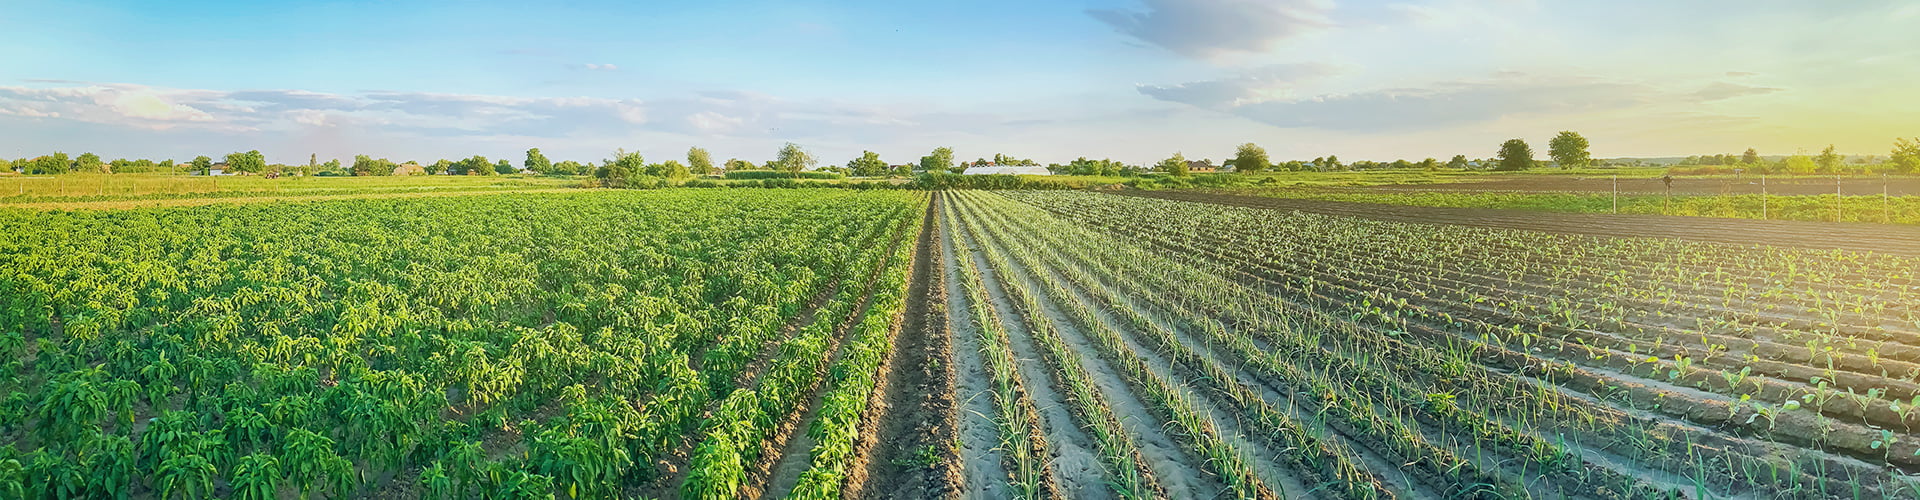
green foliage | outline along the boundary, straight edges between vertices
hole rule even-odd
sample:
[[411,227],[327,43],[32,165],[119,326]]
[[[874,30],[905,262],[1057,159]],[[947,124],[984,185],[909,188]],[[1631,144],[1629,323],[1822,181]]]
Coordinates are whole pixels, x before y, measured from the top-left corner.
[[821,179],[829,180],[836,179],[845,179],[844,175],[831,172],[802,172],[796,175],[774,170],[730,170],[724,175],[725,179]]
[[1190,175],[1188,162],[1181,153],[1177,153],[1171,157],[1163,160],[1156,164],[1153,170],[1157,172],[1163,173],[1175,176],[1186,176]]
[[1891,163],[1896,171],[1903,173],[1920,173],[1920,137],[1914,138],[1896,138],[1891,155]]
[[780,149],[775,160],[769,164],[769,168],[786,173],[797,179],[799,173],[816,165],[817,161],[812,155],[794,143],[788,142]]
[[921,158],[918,163],[918,170],[925,172],[950,171],[955,168],[955,163],[953,150],[949,147],[937,147],[930,154]]
[[526,153],[526,157],[523,161],[523,168],[528,171],[544,174],[555,173],[553,170],[554,164],[537,148],[530,148]]
[[1523,139],[1511,139],[1503,142],[1496,156],[1497,160],[1495,170],[1502,171],[1521,171],[1529,169],[1534,166],[1533,150]]
[[854,176],[868,177],[885,175],[889,174],[889,165],[879,157],[877,153],[870,151],[863,151],[861,156],[849,161],[846,166]]
[[1238,147],[1234,156],[1226,161],[1225,165],[1232,166],[1236,173],[1255,173],[1265,171],[1273,167],[1265,149],[1253,143],[1245,143]]
[[1557,166],[1563,169],[1586,168],[1592,162],[1589,150],[1589,141],[1584,137],[1576,132],[1568,131],[1562,131],[1549,142],[1549,156]]
[[711,155],[706,149],[698,147],[692,147],[688,150],[687,157],[687,164],[690,172],[694,175],[701,176],[713,174],[714,165]]
[[252,174],[265,173],[267,166],[264,157],[257,149],[246,152],[237,152],[226,155],[225,160],[227,173],[240,174]]

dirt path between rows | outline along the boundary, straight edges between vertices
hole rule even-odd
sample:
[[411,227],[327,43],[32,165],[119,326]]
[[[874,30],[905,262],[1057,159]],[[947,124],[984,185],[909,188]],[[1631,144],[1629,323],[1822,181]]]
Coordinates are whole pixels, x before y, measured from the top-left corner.
[[[1005,452],[999,448],[999,432],[994,417],[996,410],[991,386],[993,378],[981,356],[982,347],[977,326],[969,312],[970,305],[957,257],[961,247],[943,217],[937,217],[936,226],[942,236],[940,268],[945,283],[947,340],[953,347],[957,414],[958,458],[961,480],[960,498],[1011,498],[1013,493],[1008,486],[1010,475],[1004,464],[1006,459]],[[900,499],[877,490],[875,496]]]
[[1543,212],[1497,209],[1426,207],[1330,201],[1286,199],[1179,191],[1129,191],[1116,194],[1182,201],[1283,210],[1371,219],[1391,222],[1456,225],[1489,228],[1536,231],[1587,236],[1668,238],[1715,243],[1788,247],[1818,250],[1845,250],[1920,257],[1920,228],[1879,224],[1736,219],[1630,214],[1594,214]]
[[942,236],[937,215],[941,207],[941,192],[933,192],[917,247],[902,328],[895,338],[895,347],[884,365],[881,390],[870,407],[861,445],[843,497],[852,498],[934,499],[951,497],[959,492],[961,468],[954,443],[957,431],[954,352],[947,326],[947,294]]

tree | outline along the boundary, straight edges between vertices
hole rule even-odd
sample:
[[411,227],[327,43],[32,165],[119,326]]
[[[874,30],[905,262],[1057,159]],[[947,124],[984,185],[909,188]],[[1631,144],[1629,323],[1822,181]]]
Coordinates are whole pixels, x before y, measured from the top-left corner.
[[1810,174],[1815,172],[1818,168],[1816,162],[1811,158],[1803,154],[1796,154],[1789,157],[1781,163],[1788,172],[1796,174]]
[[264,158],[259,151],[254,150],[245,153],[237,152],[226,155],[227,171],[234,173],[259,173],[266,169]]
[[1741,156],[1741,163],[1748,165],[1756,165],[1760,163],[1761,159],[1756,150],[1752,148],[1748,148]]
[[483,156],[476,155],[467,159],[453,163],[453,170],[456,175],[493,175],[495,172],[495,163]]
[[1899,172],[1906,173],[1920,172],[1920,137],[1911,139],[1903,138],[1896,138],[1892,152],[1890,162]]
[[687,162],[688,168],[691,174],[704,176],[712,173],[713,168],[713,164],[711,156],[708,150],[698,147],[692,147],[688,150],[687,157]]
[[1182,153],[1175,152],[1176,154],[1156,164],[1155,170],[1175,176],[1189,176],[1188,164]]
[[191,165],[193,170],[201,175],[205,175],[209,174],[214,161],[207,156],[201,155],[192,160]]
[[331,159],[323,164],[322,165],[322,171],[333,172],[337,174],[342,171],[342,165],[338,159]]
[[1557,136],[1550,140],[1549,147],[1550,147],[1549,156],[1561,169],[1585,168],[1592,162],[1589,150],[1589,141],[1578,133],[1571,131],[1562,131]]
[[1494,170],[1507,171],[1519,171],[1531,168],[1534,162],[1532,149],[1524,140],[1515,138],[1506,141],[1502,144],[1497,156],[1497,166]]
[[847,168],[851,171],[853,176],[859,176],[866,177],[887,175],[889,165],[880,159],[876,152],[864,151],[861,156],[847,162]]
[[553,164],[547,157],[542,154],[539,148],[530,148],[526,153],[526,157],[523,163],[525,170],[543,174],[553,173]]
[[1821,172],[1832,173],[1837,172],[1842,160],[1842,156],[1837,153],[1835,146],[1830,144],[1822,152],[1815,160]]
[[453,168],[454,162],[444,159],[440,159],[426,169],[428,175],[445,175]]
[[1438,159],[1430,157],[1419,162],[1419,166],[1426,171],[1434,171],[1438,170],[1439,164]]
[[356,155],[351,171],[353,176],[369,176],[380,175],[377,170],[380,170],[376,160],[367,155]]
[[614,157],[607,159],[595,172],[595,177],[599,179],[603,187],[614,188],[626,188],[631,178],[643,172],[646,167],[643,156],[637,152],[626,152],[623,148],[615,151]]
[[100,157],[93,153],[90,152],[82,154],[75,159],[72,170],[78,172],[90,172],[113,173],[109,166],[103,163]]
[[1233,167],[1236,172],[1245,173],[1251,173],[1265,171],[1272,167],[1267,151],[1253,143],[1246,143],[1238,146],[1235,155],[1224,163]]
[[954,166],[954,155],[952,149],[948,147],[940,147],[933,150],[930,155],[922,157],[919,162],[919,169],[926,172],[943,171],[951,170]]
[[818,162],[813,156],[794,143],[788,141],[778,153],[775,161],[777,165],[776,169],[790,174],[797,178],[798,173],[814,166]]
[[735,159],[730,159],[724,164],[727,171],[752,170],[760,168],[751,161]]

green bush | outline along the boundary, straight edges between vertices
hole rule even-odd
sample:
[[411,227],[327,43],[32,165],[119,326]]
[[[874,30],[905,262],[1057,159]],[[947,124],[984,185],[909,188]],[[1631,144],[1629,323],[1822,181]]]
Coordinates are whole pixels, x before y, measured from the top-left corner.
[[784,179],[788,180],[799,179],[814,179],[829,180],[844,179],[843,175],[832,172],[799,172],[797,175],[773,170],[742,170],[725,172],[724,179]]

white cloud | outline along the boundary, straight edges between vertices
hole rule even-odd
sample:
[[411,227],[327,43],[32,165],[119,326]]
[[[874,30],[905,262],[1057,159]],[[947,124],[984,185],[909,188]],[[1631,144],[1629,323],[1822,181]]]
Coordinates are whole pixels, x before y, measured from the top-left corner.
[[617,66],[613,64],[599,64],[589,63],[584,65],[584,69],[595,71],[611,71],[618,70]]
[[1139,41],[1158,46],[1187,57],[1210,58],[1237,52],[1263,52],[1281,40],[1327,25],[1325,14],[1332,6],[1325,0],[1143,0],[1145,11],[1111,9],[1089,10],[1090,16]]

